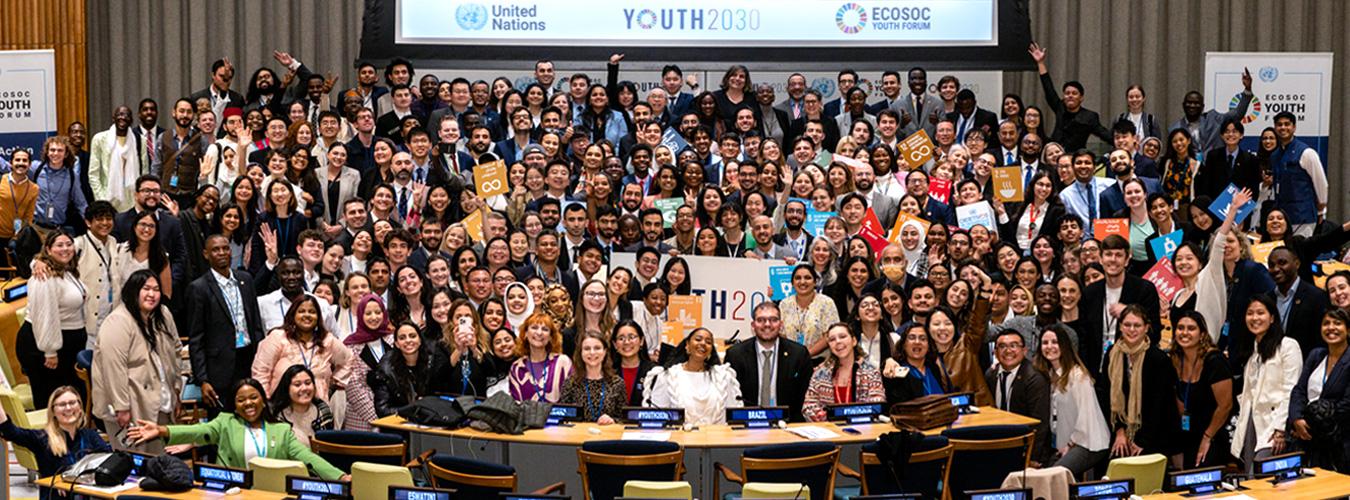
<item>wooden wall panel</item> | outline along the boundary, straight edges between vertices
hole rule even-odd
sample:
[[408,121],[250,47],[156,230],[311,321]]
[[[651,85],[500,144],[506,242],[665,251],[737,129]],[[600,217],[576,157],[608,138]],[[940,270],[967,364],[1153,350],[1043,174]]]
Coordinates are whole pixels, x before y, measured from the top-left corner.
[[62,133],[71,122],[78,120],[87,123],[87,106],[86,5],[85,0],[2,0],[0,4],[0,19],[6,20],[4,29],[0,31],[0,50],[23,50],[54,49],[55,55],[58,133]]

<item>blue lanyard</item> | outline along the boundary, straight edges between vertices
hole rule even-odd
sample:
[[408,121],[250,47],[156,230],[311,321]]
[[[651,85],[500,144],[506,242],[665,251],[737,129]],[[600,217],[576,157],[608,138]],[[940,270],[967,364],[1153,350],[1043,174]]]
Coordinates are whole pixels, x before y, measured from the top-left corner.
[[260,444],[259,439],[255,437],[253,430],[246,425],[245,429],[250,443],[253,447],[258,458],[259,457],[266,458],[267,451],[266,440],[266,424],[264,421],[262,424],[263,437]]
[[600,380],[600,387],[598,404],[593,407],[591,401],[591,393],[590,391],[591,379],[583,379],[586,398],[586,404],[587,420],[598,420],[599,414],[603,408],[605,400],[606,390],[605,384],[603,379]]
[[461,360],[461,374],[462,378],[461,387],[461,394],[467,393],[470,385],[470,381],[472,370],[469,361],[467,358]]
[[547,384],[547,379],[549,375],[549,367],[547,358],[544,362],[544,367],[541,375],[536,376],[534,368],[535,363],[527,359],[527,368],[530,374],[533,379],[532,384],[535,389],[535,398],[540,401],[544,401],[544,389]]
[[303,345],[297,344],[297,346],[299,349],[303,364],[307,369],[311,368],[311,359],[316,355],[318,346],[317,345],[311,348],[311,354],[307,356]]

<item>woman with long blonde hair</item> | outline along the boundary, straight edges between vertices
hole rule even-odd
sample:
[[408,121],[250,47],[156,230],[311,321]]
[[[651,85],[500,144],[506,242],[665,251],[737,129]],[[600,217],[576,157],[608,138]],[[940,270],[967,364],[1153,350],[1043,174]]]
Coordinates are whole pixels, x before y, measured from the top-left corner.
[[[43,477],[51,477],[91,453],[111,451],[111,447],[90,424],[84,411],[83,401],[78,392],[73,386],[66,385],[55,389],[47,402],[47,421],[42,429],[25,429],[18,426],[0,409],[0,438],[26,448],[34,454],[38,464],[38,474]],[[39,496],[43,499],[56,497],[44,489]]]

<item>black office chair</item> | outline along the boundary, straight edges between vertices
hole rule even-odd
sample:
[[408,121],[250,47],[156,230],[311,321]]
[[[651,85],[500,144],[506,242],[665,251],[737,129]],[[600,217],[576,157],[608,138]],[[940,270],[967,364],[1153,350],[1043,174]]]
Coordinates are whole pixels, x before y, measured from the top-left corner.
[[352,463],[359,461],[387,465],[401,466],[405,464],[407,447],[403,437],[398,435],[366,431],[342,430],[318,430],[310,442],[312,451],[342,471],[350,473]]
[[683,474],[683,449],[678,443],[660,441],[606,440],[586,442],[577,450],[579,473],[583,482],[584,500],[612,500],[623,495],[624,484],[629,480],[668,481],[679,480]]
[[895,474],[881,460],[878,454],[881,449],[877,442],[866,443],[860,450],[860,470],[854,471],[841,463],[838,470],[841,475],[859,480],[860,488],[836,488],[836,497],[850,497],[858,495],[879,495],[905,493],[921,493],[926,498],[942,498],[947,482],[953,448],[945,436],[926,436],[913,448],[908,462],[903,468],[903,486],[897,483]]
[[[838,463],[839,449],[836,444],[827,442],[803,442],[756,447],[744,450],[741,459],[741,474],[737,473],[724,464],[715,463],[714,467],[729,481],[744,485],[749,482],[765,483],[801,484],[810,488],[811,500],[832,500],[836,467]],[[720,500],[719,481],[714,481],[714,499]]]
[[[515,492],[518,479],[515,468],[511,466],[444,454],[436,454],[430,458],[427,464],[433,487],[458,490],[457,500],[498,500],[501,493]],[[532,492],[532,494],[565,494],[565,482],[558,482]]]
[[948,488],[952,498],[963,498],[965,491],[1000,488],[1005,477],[1010,473],[1028,468],[1034,442],[1035,431],[1027,425],[992,425],[949,429],[941,434],[948,438],[953,448]]

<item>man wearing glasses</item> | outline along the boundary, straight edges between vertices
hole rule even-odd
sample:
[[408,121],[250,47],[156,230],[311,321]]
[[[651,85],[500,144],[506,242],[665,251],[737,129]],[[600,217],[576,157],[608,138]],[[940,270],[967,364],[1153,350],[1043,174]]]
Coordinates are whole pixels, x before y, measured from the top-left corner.
[[1034,467],[1049,460],[1052,449],[1049,442],[1050,400],[1049,384],[1046,377],[1026,363],[1026,345],[1021,334],[1013,330],[1005,330],[994,337],[997,365],[990,368],[986,373],[987,382],[994,393],[996,407],[1005,411],[1037,419],[1039,423],[1034,427],[1036,433],[1032,459]]
[[727,350],[726,361],[736,371],[744,406],[782,406],[787,408],[790,421],[804,421],[802,407],[812,370],[810,356],[805,346],[781,335],[782,325],[781,314],[777,303],[766,301],[755,306],[752,315],[755,340],[741,341]]

